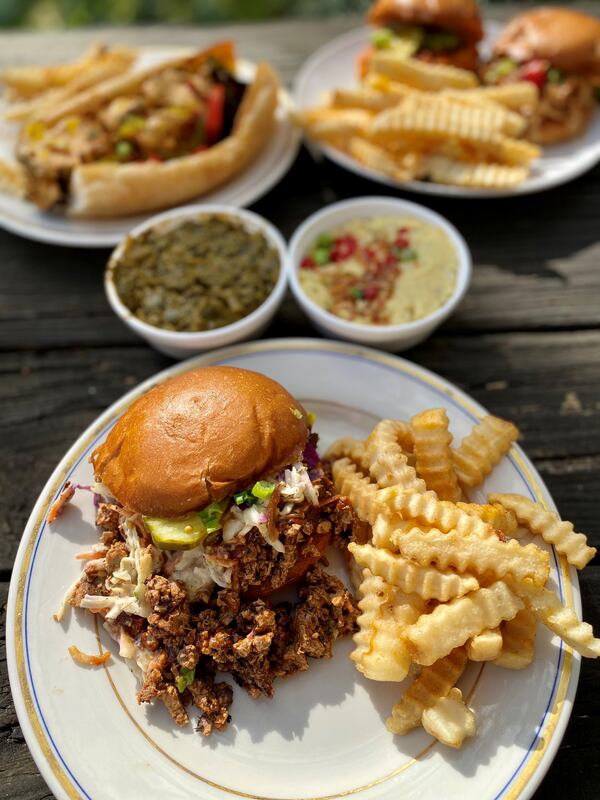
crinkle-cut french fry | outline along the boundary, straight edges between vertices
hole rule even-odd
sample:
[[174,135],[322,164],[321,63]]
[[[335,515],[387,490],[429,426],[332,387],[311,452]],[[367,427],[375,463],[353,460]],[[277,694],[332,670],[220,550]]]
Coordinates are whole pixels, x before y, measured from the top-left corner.
[[539,93],[537,88],[531,81],[522,81],[508,84],[503,84],[495,86],[484,86],[466,89],[459,92],[452,89],[442,90],[441,94],[451,97],[459,96],[468,97],[474,101],[492,102],[500,104],[507,108],[518,110],[527,106],[535,106],[538,101]]
[[511,538],[516,535],[518,527],[517,518],[513,512],[504,508],[501,504],[497,503],[480,504],[472,503],[458,502],[456,505],[462,510],[469,514],[477,517],[487,523],[506,536]]
[[392,94],[384,92],[368,86],[358,86],[349,88],[334,89],[330,97],[331,106],[335,108],[355,108],[364,109],[373,112],[377,112],[396,105],[398,101]]
[[542,152],[539,146],[533,143],[523,139],[515,139],[507,136],[499,135],[493,135],[487,143],[484,143],[483,151],[491,158],[495,161],[514,167],[528,165],[540,156]]
[[417,59],[398,56],[391,50],[381,50],[374,53],[370,63],[370,70],[376,73],[417,88],[427,90],[437,90],[450,87],[457,88],[469,88],[477,85],[477,78],[473,72],[446,65],[427,63]]
[[479,662],[486,661],[491,661],[498,657],[502,650],[503,640],[500,628],[496,628],[492,630],[488,629],[471,638],[467,644],[467,653],[470,660]]
[[374,140],[380,142],[385,142],[398,136],[409,137],[428,140],[436,140],[459,139],[476,144],[485,144],[493,138],[502,136],[502,115],[494,109],[482,109],[454,103],[436,103],[413,100],[407,101],[377,114],[372,121],[371,130]]
[[403,422],[392,420],[382,420],[374,429],[367,440],[367,452],[369,460],[371,477],[376,481],[379,487],[385,487],[396,486],[412,492],[426,492],[426,486],[424,481],[417,477],[415,469],[408,464],[407,456],[400,442],[402,437],[410,438],[412,443],[412,436],[406,432],[407,426]]
[[495,110],[503,121],[501,127],[502,131],[510,136],[519,136],[523,134],[527,126],[527,122],[524,116],[492,100],[486,100],[474,94],[475,90],[445,90],[433,96],[440,101],[450,101],[464,105],[473,106],[486,109]]
[[581,622],[573,610],[562,605],[558,597],[551,591],[545,588],[536,586],[528,581],[518,581],[506,578],[507,585],[523,599],[542,623],[556,634],[567,644],[582,655],[591,658],[600,658],[600,639],[594,637],[594,633],[591,625],[585,622]]
[[433,564],[442,569],[453,568],[461,572],[470,572],[478,576],[492,576],[498,580],[509,574],[519,580],[531,578],[535,584],[543,586],[549,577],[550,562],[549,553],[533,544],[522,546],[515,538],[505,542],[495,537],[489,537],[483,540],[475,535],[465,535],[456,531],[444,532],[434,529],[424,532],[415,527],[410,532],[400,532],[393,536],[393,540],[402,555],[424,566]]
[[497,666],[510,669],[523,669],[533,662],[534,654],[534,649],[537,621],[536,617],[532,610],[527,606],[518,612],[512,620],[504,621],[500,627],[502,638],[502,649],[494,661]]
[[413,453],[413,442],[411,429],[409,424],[400,420],[385,419],[378,422],[369,435],[366,441],[368,447],[372,447],[378,444],[398,444],[404,453]]
[[402,103],[404,108],[430,107],[445,108],[449,109],[453,106],[484,112],[486,119],[494,122],[490,129],[511,136],[519,136],[524,133],[527,123],[523,116],[496,103],[470,99],[469,96],[459,90],[454,90],[454,95],[450,96],[439,93],[425,92],[415,93],[396,104]]
[[377,492],[377,486],[371,483],[369,478],[365,477],[349,459],[344,458],[332,462],[332,474],[335,487],[338,493],[349,498],[358,517],[365,522],[374,523],[378,512],[375,506],[375,500]]
[[490,501],[501,504],[504,508],[514,513],[519,523],[528,527],[531,532],[542,537],[547,543],[552,544],[559,553],[566,556],[569,563],[578,569],[582,570],[596,554],[596,549],[588,545],[585,534],[575,532],[573,524],[567,521],[562,521],[556,513],[546,510],[539,504],[525,497],[515,494],[496,494],[490,495]]
[[385,724],[390,732],[401,735],[407,734],[421,723],[423,711],[433,706],[439,698],[446,696],[460,678],[467,664],[467,655],[464,647],[459,647],[435,663],[422,669],[420,674],[407,689],[399,701],[392,709],[391,715]]
[[367,568],[372,574],[380,576],[389,584],[396,586],[408,594],[417,594],[425,600],[434,599],[445,602],[453,597],[459,597],[480,587],[477,580],[473,575],[466,574],[460,575],[450,571],[424,567],[386,549],[369,545],[358,545],[351,543],[348,548],[358,563]]
[[519,432],[515,425],[498,417],[487,415],[472,430],[462,441],[458,448],[454,449],[453,456],[454,466],[461,484],[468,487],[475,487],[480,485],[493,468],[509,450],[513,442],[518,438]]
[[325,457],[330,461],[346,458],[352,462],[362,471],[368,471],[369,464],[366,458],[366,446],[364,441],[350,437],[343,437],[336,440],[331,446],[327,452]]
[[425,602],[419,597],[407,595],[397,587],[389,585],[379,576],[372,575],[367,571],[358,591],[362,596],[358,604],[362,612],[357,621],[359,629],[354,638],[356,648],[350,656],[359,671],[371,680],[392,681],[402,681],[408,673],[411,661],[407,647],[401,635],[407,626],[416,621],[425,608]]
[[484,630],[497,627],[502,620],[514,617],[519,609],[523,607],[523,601],[502,581],[498,581],[485,588],[481,588],[460,598],[456,598],[447,603],[438,605],[431,613],[422,616],[404,632],[404,637],[408,643],[412,657],[419,664],[430,665]]
[[498,538],[498,534],[491,525],[457,507],[457,505],[448,501],[440,501],[434,492],[412,493],[394,487],[378,490],[374,502],[377,512],[386,516],[398,514],[405,520],[419,520],[444,532],[455,530],[464,535],[474,535],[484,538],[493,537]]
[[328,142],[333,141],[343,141],[351,136],[366,135],[373,115],[363,109],[336,109],[321,107],[296,111],[293,117],[305,130],[308,134],[314,138]]
[[454,686],[445,697],[439,698],[435,705],[423,711],[421,722],[425,731],[443,744],[458,749],[462,747],[465,738],[472,737],[476,734],[476,720],[474,712],[464,703],[462,693],[458,688]]
[[431,155],[426,158],[422,165],[422,173],[436,183],[474,188],[504,189],[514,187],[526,180],[529,174],[529,169],[525,166],[509,166],[484,162],[478,163]]
[[356,160],[368,168],[392,178],[396,181],[401,182],[414,179],[420,174],[422,157],[419,153],[411,151],[394,154],[362,137],[354,136],[348,140],[345,151]]
[[462,495],[453,466],[450,447],[452,440],[447,413],[444,409],[439,408],[424,411],[412,417],[411,426],[417,474],[425,481],[427,488],[435,492],[441,500],[459,501]]
[[395,551],[396,547],[394,543],[394,538],[397,533],[411,530],[415,525],[414,521],[407,521],[403,520],[397,515],[386,516],[379,514],[372,526],[372,542],[375,548],[383,548],[391,551]]

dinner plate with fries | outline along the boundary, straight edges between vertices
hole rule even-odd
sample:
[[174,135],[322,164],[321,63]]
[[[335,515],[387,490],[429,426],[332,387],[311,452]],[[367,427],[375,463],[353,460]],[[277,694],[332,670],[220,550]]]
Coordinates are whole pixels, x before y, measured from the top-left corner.
[[0,77],[3,88],[0,111],[0,226],[31,239],[68,246],[107,247],[117,244],[126,233],[156,211],[201,199],[207,202],[245,206],[255,201],[280,180],[296,157],[301,137],[289,116],[290,100],[271,67],[237,58],[233,42],[218,42],[201,52],[177,47],[142,48],[94,46],[76,60],[58,65],[7,68]]
[[[243,796],[259,800],[317,798],[324,800],[356,794],[372,800],[403,798],[531,798],[556,752],[570,715],[578,679],[580,656],[598,657],[600,644],[582,618],[576,568],[583,568],[594,552],[568,522],[560,522],[547,488],[517,443],[516,426],[492,416],[453,385],[422,368],[393,356],[347,344],[298,339],[265,341],[227,348],[177,365],[142,384],[105,412],[67,453],[39,498],[20,545],[8,607],[8,662],[16,708],[29,748],[56,797],[167,795],[176,800],[199,794],[212,800]],[[43,520],[65,479],[86,486],[94,480],[87,456],[127,406],[154,384],[191,368],[217,363],[252,369],[278,380],[315,416],[320,452],[330,455],[336,488],[351,498],[357,515],[372,524],[372,534],[351,544],[346,559],[333,547],[327,554],[331,570],[357,589],[361,614],[354,640],[337,641],[332,662],[316,661],[310,670],[277,682],[274,698],[257,701],[236,690],[236,717],[226,731],[204,741],[191,727],[174,730],[164,709],[148,709],[135,704],[135,677],[116,656],[96,671],[78,668],[68,657],[64,635],[86,653],[118,649],[101,627],[73,614],[59,626],[51,618],[67,587],[80,575],[76,552],[96,539],[93,505],[78,493],[61,521],[61,536],[49,532]],[[84,735],[90,720],[103,734],[103,758],[112,765],[109,771],[97,770],[97,737]]]
[[[592,168],[600,159],[600,114],[598,110],[586,131],[572,141],[542,148],[522,137],[527,124],[521,111],[537,102],[537,91],[533,83],[525,81],[499,86],[480,87],[474,72],[446,65],[427,63],[397,51],[378,50],[360,79],[357,66],[374,30],[365,26],[336,38],[314,53],[300,69],[295,82],[296,119],[312,148],[346,169],[377,182],[423,193],[461,197],[488,197],[540,192],[570,181]],[[497,23],[487,22],[480,52],[485,59],[499,30]]]

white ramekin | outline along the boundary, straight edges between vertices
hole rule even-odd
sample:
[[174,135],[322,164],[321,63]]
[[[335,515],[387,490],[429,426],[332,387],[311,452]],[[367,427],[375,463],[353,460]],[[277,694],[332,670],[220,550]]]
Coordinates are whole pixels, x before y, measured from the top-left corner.
[[[248,210],[220,204],[200,204],[174,209],[152,217],[133,229],[111,254],[105,274],[105,291],[111,307],[127,326],[161,352],[177,359],[186,358],[194,354],[228,345],[258,336],[265,330],[283,301],[287,283],[285,264],[286,260],[286,243],[279,231],[264,218]],[[198,332],[174,332],[151,325],[137,318],[122,302],[115,287],[113,273],[128,238],[137,236],[150,228],[158,227],[167,229],[186,220],[212,214],[224,214],[240,221],[249,232],[261,232],[278,253],[280,261],[280,271],[277,281],[270,294],[258,308],[239,321],[210,331]]]
[[[396,352],[410,348],[427,338],[459,305],[470,284],[472,269],[471,254],[465,241],[456,228],[443,217],[424,206],[398,198],[372,196],[357,198],[333,204],[307,218],[293,235],[289,245],[286,266],[289,281],[294,297],[316,328],[327,335]],[[456,286],[450,298],[432,314],[414,321],[395,325],[364,325],[345,320],[323,309],[307,296],[300,283],[298,275],[302,259],[319,234],[330,230],[354,219],[396,215],[411,216],[438,226],[446,232],[457,252],[458,266]]]

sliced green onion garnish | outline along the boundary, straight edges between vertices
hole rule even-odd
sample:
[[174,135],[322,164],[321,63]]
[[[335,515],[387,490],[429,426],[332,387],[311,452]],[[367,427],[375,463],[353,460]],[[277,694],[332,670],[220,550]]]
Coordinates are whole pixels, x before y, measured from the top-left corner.
[[318,236],[316,240],[316,246],[320,248],[328,248],[332,246],[333,240],[330,234],[326,232],[321,232]]
[[251,490],[252,495],[259,499],[264,500],[268,498],[272,495],[276,485],[274,482],[262,480],[258,480],[254,485]]
[[303,419],[303,415],[304,416],[300,410],[296,408],[292,407],[291,406],[291,411],[294,417],[298,419]]
[[561,83],[564,79],[564,74],[561,70],[557,68],[552,67],[548,69],[547,76],[547,80],[552,83]]
[[221,525],[220,521],[226,506],[226,502],[213,502],[199,512],[200,518],[208,534],[212,533],[220,529]]
[[313,258],[317,265],[321,266],[329,263],[330,259],[330,249],[327,247],[316,247],[312,254]]
[[234,502],[238,505],[247,504],[254,504],[257,498],[254,496],[250,490],[243,490],[233,495]]
[[377,49],[386,49],[390,47],[394,36],[394,34],[392,30],[388,28],[382,28],[376,30],[372,33],[371,40],[373,46]]
[[418,256],[416,250],[409,248],[403,248],[399,255],[399,259],[404,262],[409,261],[416,260]]
[[176,679],[176,685],[179,693],[183,693],[188,686],[193,682],[195,675],[195,669],[189,669],[185,667],[182,667],[179,675]]

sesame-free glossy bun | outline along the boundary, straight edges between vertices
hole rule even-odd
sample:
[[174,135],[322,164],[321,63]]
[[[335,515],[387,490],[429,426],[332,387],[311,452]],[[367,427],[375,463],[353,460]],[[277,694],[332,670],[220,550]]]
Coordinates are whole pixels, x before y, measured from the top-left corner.
[[483,38],[483,31],[477,3],[473,0],[377,0],[368,12],[367,19],[369,23],[378,26],[391,26],[396,23],[431,26],[442,28],[460,35],[466,43],[474,43]]
[[214,366],[186,372],[155,387],[131,405],[114,426],[104,443],[94,450],[91,459],[96,479],[106,485],[117,500],[129,509],[151,516],[174,517],[203,507],[247,486],[264,475],[275,472],[298,459],[307,441],[308,431],[305,410],[280,384],[262,374],[232,367]]
[[546,59],[554,66],[566,72],[581,73],[594,73],[600,71],[600,20],[571,8],[553,7],[541,7],[518,15],[510,21],[497,40],[494,49],[495,54],[508,56],[519,62],[535,58]]

